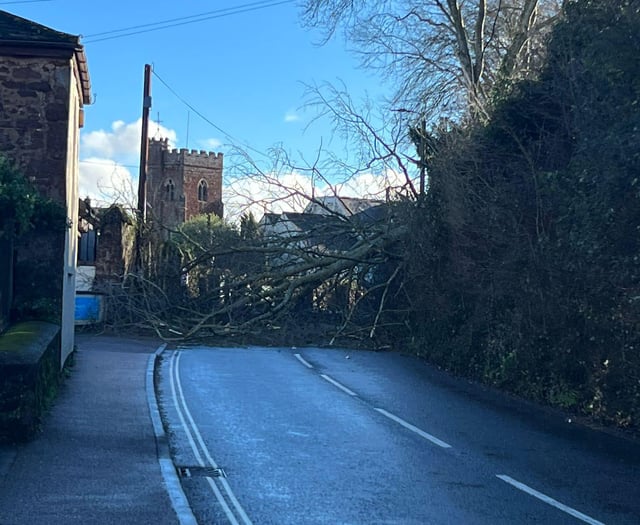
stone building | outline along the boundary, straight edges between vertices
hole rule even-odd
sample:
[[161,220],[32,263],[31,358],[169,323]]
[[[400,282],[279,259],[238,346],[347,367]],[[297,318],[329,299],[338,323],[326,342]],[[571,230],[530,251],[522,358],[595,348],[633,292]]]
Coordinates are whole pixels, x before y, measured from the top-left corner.
[[78,256],[78,275],[76,286],[77,292],[101,292],[108,288],[111,283],[120,282],[125,274],[131,270],[134,232],[134,225],[132,217],[121,205],[114,204],[107,208],[93,208],[89,198],[80,201],[80,221],[86,225],[82,230],[79,243]]
[[109,281],[118,281],[125,273],[131,269],[131,257],[133,234],[133,223],[131,218],[119,205],[113,205],[101,211],[99,217],[99,227],[100,239],[97,245],[95,263],[97,284],[100,286]]
[[91,102],[90,81],[85,53],[78,36],[63,33],[0,10],[0,153],[9,159],[45,195],[66,209],[66,220],[45,233],[36,231],[16,246],[16,263],[14,269],[14,303],[19,299],[25,304],[46,305],[45,315],[61,326],[61,359],[63,363],[74,347],[74,312],[78,219],[78,157],[79,133],[84,121],[83,107]]
[[223,154],[219,153],[182,149],[169,149],[167,139],[150,139],[147,171],[147,216],[157,227],[173,229],[184,222],[198,215],[211,214],[223,218],[222,186]]

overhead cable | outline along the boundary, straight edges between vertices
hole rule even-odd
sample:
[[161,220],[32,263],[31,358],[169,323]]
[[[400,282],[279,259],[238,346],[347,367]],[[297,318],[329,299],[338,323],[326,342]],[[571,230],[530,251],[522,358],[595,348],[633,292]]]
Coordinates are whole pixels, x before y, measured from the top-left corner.
[[152,23],[142,24],[125,28],[96,33],[89,35],[85,35],[86,40],[82,43],[87,44],[116,39],[181,26],[243,13],[250,12],[286,4],[292,3],[296,0],[282,0],[278,1],[268,0],[261,0],[263,1],[254,2],[193,15],[175,18]]
[[15,0],[17,1],[0,2],[0,5],[6,5],[23,4],[36,3],[49,2],[53,0]]
[[[180,95],[164,80],[158,75],[154,68],[151,72],[175,97],[203,120],[225,136],[225,137],[233,142],[240,144],[242,142],[213,122]],[[268,158],[267,154],[252,147],[243,142],[243,146],[252,151],[260,155]]]

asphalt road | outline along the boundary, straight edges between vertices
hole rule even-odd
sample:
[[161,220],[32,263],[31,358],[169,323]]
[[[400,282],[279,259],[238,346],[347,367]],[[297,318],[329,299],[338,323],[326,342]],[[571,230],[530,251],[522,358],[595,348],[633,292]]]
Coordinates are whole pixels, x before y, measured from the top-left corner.
[[569,422],[558,412],[546,411],[440,373],[413,358],[396,354],[324,349],[206,348],[200,347],[165,352],[159,371],[158,394],[174,461],[182,474],[182,483],[199,523],[317,524],[636,524],[640,523],[640,446]]

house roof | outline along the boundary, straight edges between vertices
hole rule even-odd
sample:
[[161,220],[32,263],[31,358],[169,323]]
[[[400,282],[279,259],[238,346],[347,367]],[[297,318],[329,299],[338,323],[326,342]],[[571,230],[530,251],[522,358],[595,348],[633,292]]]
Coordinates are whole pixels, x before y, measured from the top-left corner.
[[78,43],[78,37],[55,30],[26,19],[17,16],[5,11],[0,11],[0,40],[4,41],[25,42],[33,42],[65,44],[70,44],[74,45]]
[[2,10],[0,10],[0,54],[5,54],[23,56],[55,56],[62,54],[74,57],[77,64],[82,93],[83,103],[87,104],[91,103],[90,81],[84,47],[79,43],[81,37],[61,32]]
[[349,222],[337,216],[305,213],[286,212],[281,214],[270,214],[266,221],[261,221],[263,228],[268,225],[272,226],[279,223],[285,226],[285,232],[274,232],[269,234],[290,242],[303,243],[309,246],[337,251],[348,249],[357,239],[356,234],[350,226]]
[[352,220],[361,225],[381,222],[388,218],[391,209],[387,203],[378,203],[368,208],[364,209],[353,215]]
[[309,203],[305,209],[305,213],[335,213],[347,215],[354,215],[364,210],[384,203],[384,201],[374,199],[351,197],[343,197],[336,195],[330,195],[328,196],[320,196]]
[[296,225],[301,231],[310,231],[317,230],[321,228],[330,228],[334,229],[337,225],[345,224],[337,217],[324,215],[305,213],[294,213],[288,212],[282,215],[287,218],[285,219]]

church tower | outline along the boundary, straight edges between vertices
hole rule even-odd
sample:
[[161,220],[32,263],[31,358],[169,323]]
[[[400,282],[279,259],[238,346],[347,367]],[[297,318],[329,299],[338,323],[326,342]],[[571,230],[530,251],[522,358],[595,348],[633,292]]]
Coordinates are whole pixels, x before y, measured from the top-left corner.
[[150,139],[147,169],[147,189],[148,215],[155,224],[173,229],[184,222],[200,214],[212,214],[223,218],[222,187],[223,155],[219,153],[182,149],[168,149],[168,139]]

